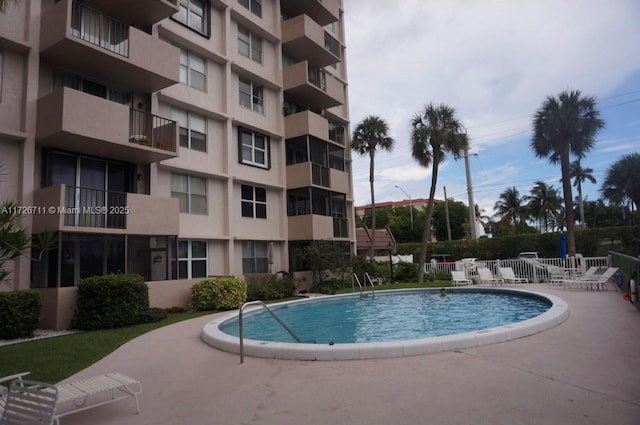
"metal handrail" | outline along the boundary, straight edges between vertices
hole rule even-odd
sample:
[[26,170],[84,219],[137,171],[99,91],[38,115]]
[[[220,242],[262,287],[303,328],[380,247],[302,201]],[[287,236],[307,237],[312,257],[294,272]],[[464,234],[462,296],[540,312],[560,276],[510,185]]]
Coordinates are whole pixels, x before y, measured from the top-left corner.
[[258,305],[266,309],[266,310],[299,344],[301,341],[285,323],[275,315],[271,309],[263,302],[259,300],[256,301],[246,302],[239,311],[239,328],[240,350],[240,363],[242,364],[244,360],[243,335],[243,313],[244,309],[248,306],[254,305]]
[[371,278],[367,271],[366,273],[365,271],[365,287],[366,285],[366,280],[368,280],[372,288],[372,297],[376,296],[375,295],[375,288]]
[[[362,298],[363,292],[363,288],[356,273],[353,273],[353,276],[360,289],[360,292]],[[352,292],[356,291],[355,290],[354,280],[352,280]]]

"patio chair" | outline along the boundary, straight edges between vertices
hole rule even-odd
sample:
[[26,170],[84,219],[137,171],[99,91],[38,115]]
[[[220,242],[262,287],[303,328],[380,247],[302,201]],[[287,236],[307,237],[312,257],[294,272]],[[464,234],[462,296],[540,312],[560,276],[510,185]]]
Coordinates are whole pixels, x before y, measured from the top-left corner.
[[502,279],[494,276],[489,268],[479,267],[477,271],[479,279],[479,284],[483,285],[484,284],[490,284],[493,286],[497,286],[498,284],[502,285],[505,281]]
[[58,398],[58,388],[52,385],[40,382],[18,379],[11,382],[0,421],[0,425],[50,425],[54,423],[56,405]]
[[473,283],[471,279],[470,279],[466,276],[464,271],[455,271],[455,270],[451,272],[452,278],[452,286],[472,285]]
[[501,277],[504,281],[504,283],[513,283],[511,284],[520,283],[528,283],[528,280],[525,278],[516,277],[514,272],[512,268],[510,267],[499,267],[499,273]]
[[549,272],[549,286],[564,286],[568,285],[571,286],[577,284],[582,281],[586,281],[592,279],[594,275],[601,267],[595,266],[590,267],[583,275],[578,276],[574,276],[570,274],[567,270],[561,267],[551,265],[547,268]]
[[[569,280],[567,283],[569,284],[571,288],[583,289],[593,289],[593,288],[606,290],[606,285],[609,280],[613,277],[618,270],[618,267],[610,267],[602,273],[598,274],[593,273],[589,275],[586,274],[578,278]],[[596,266],[596,270],[600,269]]]

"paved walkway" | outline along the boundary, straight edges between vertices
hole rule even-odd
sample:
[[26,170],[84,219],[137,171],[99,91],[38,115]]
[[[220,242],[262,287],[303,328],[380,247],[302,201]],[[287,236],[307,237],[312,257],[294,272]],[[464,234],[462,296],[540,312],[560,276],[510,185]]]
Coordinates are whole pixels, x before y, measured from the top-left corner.
[[498,424],[513,425],[542,424],[549,425],[594,424],[640,425],[640,312],[615,291],[572,291],[552,290],[540,285],[531,285],[532,289],[551,293],[564,299],[570,305],[571,317],[561,325],[538,334],[509,342],[459,351],[392,359],[321,362],[306,362],[248,358],[240,365],[238,355],[218,351],[200,341],[200,329],[212,316],[201,317],[156,330],[129,342],[107,357],[69,379],[73,380],[110,371],[120,371],[142,381],[141,414],[135,415],[132,401],[123,401],[62,418],[62,425],[128,425],[295,424]]

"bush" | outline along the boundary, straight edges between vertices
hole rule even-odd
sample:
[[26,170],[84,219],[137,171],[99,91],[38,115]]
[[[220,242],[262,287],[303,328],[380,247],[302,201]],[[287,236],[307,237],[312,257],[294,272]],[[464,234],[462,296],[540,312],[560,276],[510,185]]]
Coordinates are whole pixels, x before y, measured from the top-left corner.
[[335,294],[337,290],[353,287],[351,280],[341,279],[335,279],[333,280],[325,280],[313,286],[311,290],[312,292],[324,294]]
[[199,310],[227,310],[239,308],[247,301],[247,285],[245,281],[238,278],[228,277],[226,278],[213,278],[204,280],[197,283],[191,287],[192,301],[194,309]]
[[295,292],[295,285],[293,280],[289,275],[279,279],[277,275],[266,274],[262,275],[246,276],[247,292],[247,301],[264,300],[272,300],[285,298],[294,296]]
[[109,274],[102,276],[93,276],[83,279],[78,286],[76,308],[74,317],[72,321],[72,327],[77,329],[88,330],[106,329],[133,325],[146,322],[148,318],[149,303],[148,288],[142,276],[138,275]]
[[19,291],[0,292],[0,339],[8,339],[28,337],[32,337],[35,330],[38,326],[40,319],[41,302],[40,293],[35,290],[17,290]]
[[399,282],[417,282],[418,263],[403,262],[399,262],[394,265],[394,281]]
[[147,323],[151,323],[160,321],[168,317],[169,313],[167,310],[160,308],[149,308],[146,313],[145,316],[145,320],[143,320]]

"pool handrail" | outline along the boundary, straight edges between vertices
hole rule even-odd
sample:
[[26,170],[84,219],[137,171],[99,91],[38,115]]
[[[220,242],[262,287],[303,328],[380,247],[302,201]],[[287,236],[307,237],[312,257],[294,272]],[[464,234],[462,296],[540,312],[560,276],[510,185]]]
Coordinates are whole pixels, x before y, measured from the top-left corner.
[[[356,273],[353,273],[352,287],[352,291],[355,292],[355,286],[353,282],[355,281],[358,285],[360,290],[360,294],[361,298],[365,296],[364,292],[365,288],[360,282],[360,281]],[[370,276],[367,271],[366,273],[365,271],[365,285],[366,287],[367,278],[372,288],[372,297],[375,297],[375,290],[374,285]]]
[[240,359],[240,363],[242,364],[244,360],[243,337],[243,312],[246,307],[254,305],[257,305],[264,308],[296,341],[296,342],[300,343],[301,341],[297,335],[279,318],[275,314],[263,301],[257,300],[244,303],[239,311],[239,337]]

